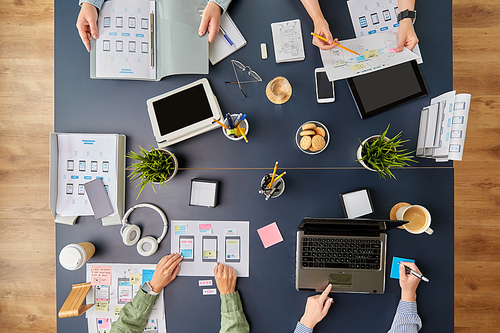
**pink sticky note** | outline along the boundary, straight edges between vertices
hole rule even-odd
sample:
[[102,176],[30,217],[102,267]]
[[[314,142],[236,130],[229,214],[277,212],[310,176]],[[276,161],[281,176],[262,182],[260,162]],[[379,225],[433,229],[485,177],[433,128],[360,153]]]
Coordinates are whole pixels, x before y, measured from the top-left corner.
[[396,53],[396,50],[398,49],[394,48],[389,48],[389,52],[392,53]]
[[98,330],[109,329],[111,328],[110,319],[111,318],[99,318],[98,320],[97,318],[98,324]]
[[280,232],[276,223],[277,222],[274,222],[257,230],[258,233],[265,248],[267,248],[273,245],[282,241],[283,241],[283,238]]
[[111,266],[92,266],[91,271],[91,285],[107,285],[107,286],[111,285]]
[[211,229],[211,224],[199,224],[199,229]]

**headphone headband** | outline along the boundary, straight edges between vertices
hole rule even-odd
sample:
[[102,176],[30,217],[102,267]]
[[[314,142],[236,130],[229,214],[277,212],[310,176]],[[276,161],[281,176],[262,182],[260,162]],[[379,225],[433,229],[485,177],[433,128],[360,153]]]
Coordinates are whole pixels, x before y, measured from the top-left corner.
[[150,208],[156,211],[160,216],[163,222],[163,229],[162,233],[158,239],[157,238],[157,243],[160,243],[163,239],[167,233],[168,229],[168,221],[166,216],[162,210],[158,207],[154,205],[147,203],[142,203],[134,206],[128,210],[125,214],[122,219],[122,228],[120,232],[122,233],[123,228],[127,223],[128,225],[128,218],[133,211],[137,208]]

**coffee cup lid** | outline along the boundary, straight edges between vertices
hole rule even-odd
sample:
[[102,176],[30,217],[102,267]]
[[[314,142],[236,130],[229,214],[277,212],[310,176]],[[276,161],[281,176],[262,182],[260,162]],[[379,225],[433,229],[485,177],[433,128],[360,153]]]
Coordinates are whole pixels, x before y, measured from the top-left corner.
[[71,247],[67,247],[60,251],[59,260],[62,266],[67,269],[75,269],[79,266],[80,266],[83,260],[82,259],[82,254],[76,249]]

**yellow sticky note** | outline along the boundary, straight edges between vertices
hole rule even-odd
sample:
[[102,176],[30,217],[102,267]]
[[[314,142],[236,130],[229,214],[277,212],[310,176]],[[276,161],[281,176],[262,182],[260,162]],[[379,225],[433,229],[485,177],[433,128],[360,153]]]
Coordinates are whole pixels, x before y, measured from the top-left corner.
[[129,278],[130,280],[130,284],[133,285],[138,285],[142,284],[142,274],[130,274]]
[[174,228],[175,231],[180,231],[180,229],[179,225],[176,225]]
[[351,70],[356,71],[367,67],[365,65],[360,63],[360,64],[353,65],[349,67]]
[[95,311],[98,312],[107,312],[109,308],[109,301],[96,301],[95,304]]
[[205,250],[204,253],[204,258],[216,258],[216,252],[214,251]]
[[123,307],[124,306],[114,306],[114,316],[117,317],[118,317],[120,312]]
[[378,51],[376,49],[372,49],[372,50],[363,51],[363,55],[365,59],[368,59],[378,57]]

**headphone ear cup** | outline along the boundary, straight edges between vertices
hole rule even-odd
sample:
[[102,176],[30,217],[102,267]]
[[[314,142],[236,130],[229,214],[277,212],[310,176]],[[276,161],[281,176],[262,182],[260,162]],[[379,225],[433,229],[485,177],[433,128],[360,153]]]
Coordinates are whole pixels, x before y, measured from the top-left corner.
[[137,250],[140,255],[145,256],[150,256],[156,252],[158,248],[158,243],[154,237],[149,236],[142,238],[137,244]]
[[125,225],[122,232],[121,231],[123,243],[128,246],[131,246],[137,243],[137,242],[140,238],[141,232],[140,228],[136,225],[132,224],[128,225]]

